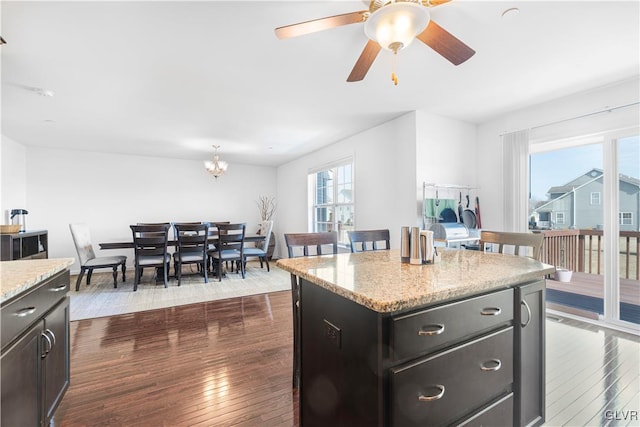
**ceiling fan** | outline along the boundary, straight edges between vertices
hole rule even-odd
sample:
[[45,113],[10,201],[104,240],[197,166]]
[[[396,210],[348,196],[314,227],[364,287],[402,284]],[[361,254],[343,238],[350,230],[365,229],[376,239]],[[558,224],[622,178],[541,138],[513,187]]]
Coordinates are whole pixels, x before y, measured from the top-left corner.
[[[416,38],[423,42],[453,64],[458,65],[464,62],[474,55],[475,51],[430,19],[430,8],[449,2],[451,0],[370,0],[369,9],[312,20],[276,28],[275,33],[279,39],[286,39],[345,25],[364,22],[365,33],[369,40],[348,77],[347,82],[362,81],[382,48],[389,50],[396,54],[411,43]],[[397,86],[398,81],[394,71],[392,79]]]

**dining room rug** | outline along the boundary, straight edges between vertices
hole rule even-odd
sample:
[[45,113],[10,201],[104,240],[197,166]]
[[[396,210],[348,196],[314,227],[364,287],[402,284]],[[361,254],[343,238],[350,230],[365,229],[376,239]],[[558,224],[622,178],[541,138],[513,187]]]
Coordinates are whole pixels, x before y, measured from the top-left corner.
[[220,281],[215,277],[209,277],[209,283],[204,284],[204,278],[195,273],[195,265],[191,275],[183,275],[181,286],[178,286],[176,278],[170,278],[167,289],[162,281],[157,282],[152,269],[146,269],[137,290],[133,291],[134,272],[132,268],[126,270],[126,282],[122,282],[122,275],[118,271],[118,288],[113,288],[113,280],[111,272],[97,270],[93,273],[90,286],[86,286],[86,275],[83,280],[79,292],[74,291],[77,275],[71,275],[71,290],[69,294],[71,300],[70,321],[116,315],[201,302],[280,291],[290,290],[291,283],[289,273],[275,266],[275,262],[271,262],[271,271],[267,272],[266,267],[261,269],[258,262],[249,261],[247,265],[245,280],[240,274],[231,271]]

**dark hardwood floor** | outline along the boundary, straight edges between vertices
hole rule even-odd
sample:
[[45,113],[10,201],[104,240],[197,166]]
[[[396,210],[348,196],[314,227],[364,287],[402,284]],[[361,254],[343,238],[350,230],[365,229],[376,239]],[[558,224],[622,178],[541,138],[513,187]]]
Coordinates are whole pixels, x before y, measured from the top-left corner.
[[[75,321],[71,323],[71,386],[56,413],[53,425],[62,426],[297,426],[298,395],[291,387],[292,337],[290,292],[284,291],[102,318]],[[633,411],[640,411],[640,339],[636,336],[600,328],[574,320],[549,318],[547,322],[547,426],[638,425],[638,418],[632,419]]]
[[144,426],[296,426],[298,406],[297,393],[291,388],[292,357],[291,292],[277,292],[115,316],[71,322],[71,385],[55,415],[54,424],[60,426],[139,425]]

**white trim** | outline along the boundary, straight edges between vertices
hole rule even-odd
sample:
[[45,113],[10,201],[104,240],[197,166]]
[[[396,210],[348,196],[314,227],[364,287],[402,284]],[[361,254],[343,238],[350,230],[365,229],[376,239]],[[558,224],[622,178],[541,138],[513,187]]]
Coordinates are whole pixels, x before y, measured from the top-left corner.
[[628,127],[621,128],[598,132],[596,133],[557,139],[547,140],[549,139],[530,139],[530,153],[535,154],[549,151],[553,151],[561,149],[593,144],[604,142],[607,135],[616,135],[617,138],[621,138],[627,136],[634,136],[638,131],[638,126],[630,126]]
[[612,134],[603,143],[603,168],[604,172],[603,181],[603,219],[605,230],[603,237],[604,247],[603,259],[604,263],[604,321],[619,319],[620,312],[619,263],[619,230],[618,219],[619,193],[619,183],[617,166],[618,154],[616,139]]
[[561,311],[546,308],[546,314],[561,318],[573,319],[600,327],[628,333],[636,336],[640,336],[640,329],[632,323],[623,321],[611,322],[606,322],[602,320],[595,320]]
[[331,161],[321,165],[313,167],[314,168],[309,168],[307,174],[310,175],[322,171],[336,167],[345,165],[350,163],[353,164],[354,162],[354,155],[350,155],[343,158]]

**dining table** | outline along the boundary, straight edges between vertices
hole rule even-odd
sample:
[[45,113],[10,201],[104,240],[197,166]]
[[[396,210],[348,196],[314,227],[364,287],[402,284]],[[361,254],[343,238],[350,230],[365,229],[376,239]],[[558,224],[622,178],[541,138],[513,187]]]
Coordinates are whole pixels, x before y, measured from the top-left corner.
[[[134,243],[131,239],[130,241],[104,242],[99,244],[100,250],[123,249],[134,249]],[[245,243],[250,242],[257,242],[264,241],[267,236],[255,234],[253,235],[245,235],[244,240]],[[208,237],[208,241],[212,244],[216,244],[218,240],[217,235],[213,235]],[[177,239],[168,239],[168,246],[177,246],[178,242]]]
[[[100,250],[125,249],[134,249],[134,243],[132,239],[127,241],[105,242],[99,244]],[[245,235],[244,242],[259,242],[265,240],[266,236],[257,234],[253,234],[251,235]],[[210,235],[208,238],[208,242],[214,245],[218,242],[218,235]],[[158,266],[156,274],[156,281],[159,282],[161,277],[163,277],[162,268]],[[178,243],[177,239],[168,239],[168,246],[176,247]],[[222,273],[224,277],[226,273]]]

